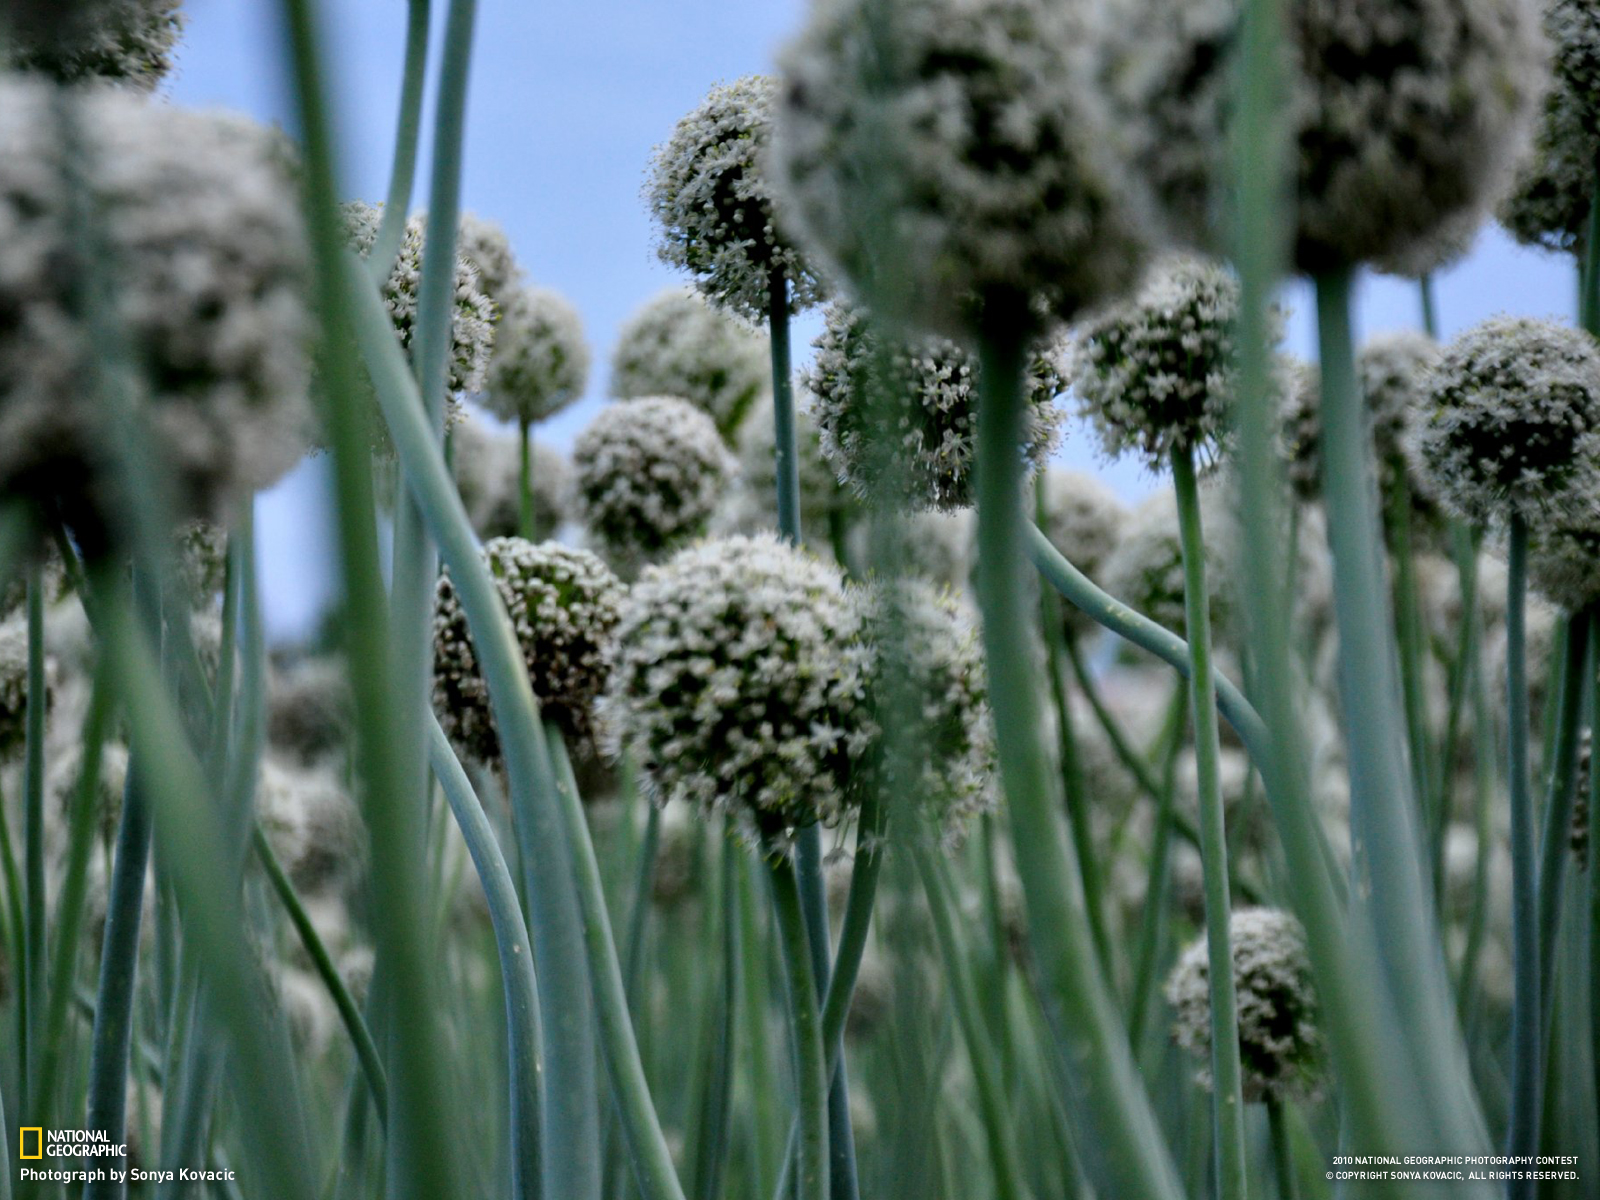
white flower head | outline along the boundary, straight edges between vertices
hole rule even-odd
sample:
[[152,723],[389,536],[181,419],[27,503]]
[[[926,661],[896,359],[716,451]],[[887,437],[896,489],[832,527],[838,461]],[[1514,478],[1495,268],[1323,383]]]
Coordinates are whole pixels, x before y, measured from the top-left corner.
[[706,298],[750,319],[765,320],[770,310],[774,276],[787,282],[787,310],[792,313],[808,308],[819,299],[819,283],[784,232],[776,215],[766,165],[776,82],[768,75],[751,75],[715,87],[696,108],[679,121],[670,139],[653,152],[645,195],[660,229],[659,256],[666,263],[688,270]]
[[1498,316],[1466,331],[1445,347],[1429,380],[1427,405],[1412,438],[1412,448],[1421,469],[1442,504],[1462,519],[1486,525],[1520,515],[1536,533],[1545,524],[1585,520],[1600,504],[1600,349],[1589,334],[1548,321]]
[[[1326,1051],[1303,929],[1289,913],[1269,908],[1243,908],[1231,913],[1230,927],[1244,1093],[1246,1100],[1296,1100],[1316,1095],[1325,1066]],[[1204,1087],[1212,1087],[1210,1068],[1211,1027],[1208,946],[1204,936],[1184,950],[1167,981],[1166,996],[1174,1011],[1173,1040],[1203,1062],[1197,1076]]]
[[[824,329],[814,343],[814,361],[800,376],[821,435],[822,451],[843,484],[862,500],[875,506],[909,504],[912,508],[949,510],[972,505],[979,375],[978,357],[952,340],[929,334],[905,340],[883,331],[865,310],[837,301],[826,309]],[[1047,344],[1036,351],[1029,366],[1026,441],[1021,450],[1032,472],[1046,460],[1059,442],[1061,413],[1053,401],[1064,389],[1058,349]]]
[[770,365],[767,339],[748,323],[710,306],[702,297],[683,289],[668,289],[640,308],[620,330],[610,366],[609,392],[616,400],[665,395],[683,398],[710,415],[725,438],[731,439],[756,401],[770,390]]
[[567,299],[552,289],[530,286],[513,290],[502,299],[484,393],[478,400],[489,411],[506,420],[537,424],[560,412],[582,397],[587,385],[591,357],[579,314]]
[[785,211],[829,270],[890,319],[964,339],[975,333],[985,304],[1060,320],[1132,283],[1142,262],[1141,207],[1124,191],[1120,171],[1100,159],[1112,146],[1099,104],[1086,82],[1083,55],[1096,36],[1091,5],[1050,0],[821,0],[798,38],[783,52],[773,162]]
[[[480,550],[510,617],[541,713],[583,739],[592,735],[594,703],[607,684],[611,653],[626,590],[615,574],[590,552],[553,542],[533,543],[511,536],[489,540]],[[444,572],[438,581],[434,622],[434,706],[446,734],[483,762],[498,763],[500,750],[487,684],[482,677],[468,624],[449,573]]]
[[156,88],[172,71],[174,51],[185,23],[180,0],[0,0],[0,66],[15,71],[38,75],[66,84],[103,82],[146,93]]
[[[239,116],[156,105],[123,90],[55,91],[17,78],[0,81],[0,309],[11,315],[0,323],[0,492],[26,494],[60,504],[81,539],[115,527],[129,512],[114,464],[123,451],[121,424],[103,401],[104,340],[84,317],[78,295],[85,242],[73,225],[71,193],[89,195],[97,215],[98,269],[109,275],[107,322],[115,331],[131,367],[120,378],[156,470],[165,478],[175,517],[219,517],[250,492],[273,483],[302,456],[312,419],[309,392],[308,256],[300,209],[280,136]],[[75,167],[62,155],[68,127],[87,152]]]
[[615,645],[615,668],[606,706],[607,727],[616,745],[639,764],[661,803],[685,802],[704,814],[731,811],[748,837],[782,845],[801,825],[839,822],[853,802],[849,786],[852,738],[865,690],[866,652],[860,641],[861,610],[846,594],[839,569],[770,535],[704,540],[644,572],[629,594]]
[[617,402],[604,408],[574,442],[572,464],[577,515],[596,544],[622,569],[629,570],[641,563],[655,561],[704,533],[734,470],[734,462],[710,417],[686,401],[668,397],[649,397]]
[[516,259],[507,234],[499,223],[471,212],[462,212],[458,220],[457,254],[477,270],[479,289],[494,302],[497,309],[503,313],[516,289],[520,286],[523,272]]

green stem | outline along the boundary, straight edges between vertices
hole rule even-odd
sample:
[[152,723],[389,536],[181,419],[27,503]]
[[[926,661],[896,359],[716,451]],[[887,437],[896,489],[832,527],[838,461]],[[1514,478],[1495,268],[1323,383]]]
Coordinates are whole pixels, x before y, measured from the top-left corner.
[[1277,1187],[1278,1200],[1297,1200],[1293,1155],[1287,1119],[1283,1101],[1268,1097],[1266,1104],[1274,1170]]
[[[24,1083],[32,1078],[43,1050],[40,1040],[46,1004],[47,912],[44,830],[44,770],[46,694],[43,617],[44,603],[42,571],[37,561],[29,563],[26,574],[27,690],[25,701],[24,866],[26,889],[26,919],[23,955],[26,961],[26,1013],[19,1076]],[[26,1089],[23,1104],[29,1105]]]
[[402,241],[415,179],[424,92],[431,0],[410,0],[395,145],[384,211],[373,249],[366,260],[376,282],[386,280],[392,270]]
[[1471,906],[1468,919],[1465,945],[1458,967],[1456,1003],[1459,1019],[1471,1030],[1468,1020],[1471,1013],[1479,956],[1486,936],[1489,900],[1489,863],[1495,836],[1493,822],[1496,787],[1493,764],[1497,755],[1490,706],[1488,684],[1481,651],[1481,616],[1475,604],[1468,612],[1468,619],[1473,625],[1473,653],[1467,664],[1469,693],[1473,709],[1474,741],[1474,826],[1476,849]]
[[518,446],[519,450],[519,526],[521,537],[528,541],[536,541],[535,500],[532,484],[531,433],[529,422],[524,418],[519,424]]
[[1538,882],[1539,972],[1543,1039],[1548,1040],[1553,1002],[1557,936],[1562,920],[1562,903],[1569,855],[1579,733],[1587,685],[1585,668],[1591,661],[1592,616],[1588,610],[1570,615],[1567,642],[1560,676],[1557,727],[1544,814]]
[[[645,1080],[630,1019],[597,864],[578,795],[559,787],[520,648],[496,587],[480,555],[475,538],[436,441],[430,435],[418,395],[379,298],[355,261],[342,262],[344,295],[353,307],[357,332],[389,430],[405,471],[406,481],[426,517],[458,591],[490,693],[512,796],[512,812],[554,818],[561,840],[543,839],[548,849],[571,855],[571,872],[581,904],[582,938],[605,1055],[644,1200],[684,1200]],[[547,891],[553,906],[573,889],[561,872],[528,870],[530,894]],[[549,931],[534,923],[535,953]],[[562,962],[562,974],[583,970],[580,963]]]
[[984,1025],[971,976],[970,966],[953,917],[947,881],[927,848],[913,836],[909,845],[928,903],[932,926],[959,1024],[967,1044],[969,1065],[972,1069],[994,1177],[995,1200],[1025,1200],[1029,1192],[1021,1176],[1011,1114],[996,1065],[997,1057]]
[[1324,500],[1328,510],[1341,516],[1328,527],[1334,568],[1335,613],[1340,646],[1339,677],[1351,774],[1351,817],[1354,858],[1352,893],[1362,896],[1363,919],[1370,922],[1382,976],[1403,1032],[1402,1044],[1412,1057],[1426,1115],[1434,1124],[1439,1143],[1463,1154],[1484,1146],[1487,1135],[1472,1085],[1448,987],[1419,836],[1418,809],[1408,769],[1394,627],[1386,592],[1371,440],[1356,373],[1350,315],[1352,274],[1342,269],[1316,277],[1322,387]]
[[1182,1189],[1143,1088],[1097,958],[1083,901],[1078,863],[1057,821],[1064,805],[1038,702],[1044,693],[1038,669],[1036,618],[1024,556],[1026,524],[1022,508],[1023,399],[1021,386],[1025,357],[1025,313],[997,311],[979,347],[983,396],[979,407],[977,469],[979,541],[982,547],[977,576],[1002,779],[1041,987],[1062,1057],[1084,1098],[1074,1115],[1084,1124],[1082,1143],[1102,1148],[1111,1193],[1130,1200],[1176,1200]]
[[[1507,1152],[1512,1155],[1537,1154],[1540,1122],[1541,1065],[1541,1011],[1536,849],[1528,743],[1525,607],[1528,531],[1521,514],[1511,515],[1508,552],[1507,645],[1509,815],[1512,869],[1512,938],[1514,987],[1511,1024],[1511,1086]],[[1533,1197],[1536,1190],[1528,1181],[1511,1181],[1506,1192],[1514,1200]]]
[[1436,341],[1439,337],[1439,325],[1435,281],[1432,273],[1425,273],[1418,279],[1419,299],[1424,331]]
[[[126,1142],[126,1101],[142,911],[152,832],[144,762],[137,746],[130,756],[107,902],[107,917],[101,952],[88,1085],[86,1127],[102,1132],[113,1145]],[[158,636],[161,624],[158,603],[149,594],[152,581],[140,576],[141,614],[147,629]],[[119,1200],[126,1192],[126,1185],[104,1180],[87,1182],[83,1200]]]
[[467,776],[438,723],[430,714],[428,734],[430,761],[468,849],[485,894],[495,939],[504,995],[510,1056],[511,1196],[517,1200],[537,1200],[541,1195],[541,1086],[543,1042],[540,1011],[529,937],[513,879],[492,826]]
[[1463,617],[1458,630],[1453,662],[1450,666],[1446,731],[1439,762],[1440,766],[1436,800],[1432,810],[1433,824],[1430,834],[1432,857],[1432,876],[1442,899],[1443,891],[1445,838],[1452,816],[1454,793],[1454,767],[1460,747],[1461,726],[1473,677],[1470,669],[1477,652],[1477,557],[1470,531],[1458,522],[1452,522],[1451,532],[1452,551],[1456,564]]
[[[1579,317],[1581,327],[1596,336],[1600,336],[1600,187],[1591,199],[1590,211],[1584,240],[1580,279]],[[1591,178],[1600,181],[1600,155],[1597,155]]]
[[828,1084],[826,1060],[811,958],[811,950],[793,861],[786,855],[774,852],[767,858],[780,944],[786,975],[796,1053],[796,1101],[800,1132],[798,1149],[797,1200],[824,1200],[830,1195],[828,1146],[829,1134],[827,1110]]
[[781,1160],[781,1118],[777,1111],[778,1087],[773,1070],[767,1021],[769,968],[768,948],[754,877],[747,860],[739,861],[739,916],[745,960],[741,974],[744,990],[742,1005],[747,1044],[748,1070],[753,1122],[749,1187],[759,1196],[789,1195],[788,1185],[778,1186],[778,1175],[787,1168],[787,1160]]
[[801,539],[801,521],[795,409],[790,366],[790,331],[787,278],[781,269],[774,269],[769,278],[768,323],[774,408],[775,460],[779,533],[798,546]]
[[1430,774],[1426,681],[1423,677],[1423,641],[1410,528],[1411,501],[1409,484],[1403,471],[1397,470],[1388,495],[1386,528],[1393,567],[1393,605],[1396,612],[1402,694],[1415,795],[1419,806],[1423,806],[1424,830],[1437,827],[1437,812],[1425,810],[1434,795]]
[[282,905],[316,973],[327,989],[350,1039],[380,1120],[386,1122],[388,1110],[388,1083],[381,1059],[369,1029],[335,964],[263,830],[258,823],[253,830],[251,845],[274,893]]
[[1135,1053],[1139,1053],[1145,1025],[1153,1005],[1157,982],[1157,960],[1165,939],[1166,909],[1170,887],[1170,843],[1173,826],[1176,763],[1183,744],[1180,722],[1186,712],[1187,693],[1179,689],[1174,695],[1168,722],[1171,731],[1157,804],[1153,843],[1150,854],[1135,975],[1130,1004],[1129,1041]]
[[[1102,968],[1108,980],[1116,980],[1116,970],[1103,915],[1101,876],[1089,818],[1090,801],[1086,792],[1070,704],[1062,676],[1063,641],[1070,643],[1074,640],[1062,634],[1058,596],[1045,595],[1044,626],[1047,655],[1046,666],[1057,719],[1058,744],[1069,829],[1081,868],[1087,916]],[[1076,646],[1072,645],[1069,652],[1077,654]]]
[[730,1139],[731,1101],[742,953],[738,910],[738,877],[739,847],[730,817],[721,848],[720,883],[722,961],[722,992],[712,1050],[706,1100],[703,1106],[693,1194],[700,1200],[716,1200],[721,1195]]
[[1219,770],[1220,749],[1214,695],[1210,621],[1199,495],[1192,451],[1187,445],[1173,448],[1171,457],[1184,570],[1185,613],[1191,659],[1190,706],[1193,718],[1207,942],[1211,1027],[1212,1093],[1218,1195],[1224,1200],[1241,1200],[1247,1193],[1242,1077],[1232,945],[1227,839]]

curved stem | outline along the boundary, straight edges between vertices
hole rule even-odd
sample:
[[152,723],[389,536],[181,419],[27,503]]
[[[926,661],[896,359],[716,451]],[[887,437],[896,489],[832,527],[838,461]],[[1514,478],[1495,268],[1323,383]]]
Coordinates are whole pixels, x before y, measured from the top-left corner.
[[1548,1039],[1553,1005],[1557,935],[1562,919],[1562,903],[1570,846],[1579,732],[1588,683],[1592,633],[1591,614],[1587,610],[1570,615],[1566,647],[1560,676],[1557,725],[1544,813],[1538,879],[1539,970],[1543,1038]]
[[486,896],[499,959],[506,1009],[510,1086],[512,1196],[517,1200],[537,1200],[541,1195],[541,1076],[542,1039],[541,1016],[529,938],[513,880],[492,827],[469,780],[436,719],[430,713],[428,735],[430,761],[468,849]]
[[799,1200],[825,1200],[829,1195],[829,1176],[827,1103],[828,1085],[826,1061],[808,935],[793,861],[786,855],[774,853],[767,858],[773,900],[786,975],[796,1053],[796,1080],[799,1135],[797,1184]]
[[373,249],[367,260],[374,279],[380,281],[388,278],[397,257],[408,215],[417,162],[425,79],[431,0],[409,0],[403,74],[391,175],[382,219]]
[[[553,822],[562,835],[550,848],[571,856],[571,883],[560,872],[530,871],[530,891],[548,890],[554,903],[575,884],[582,912],[581,944],[585,953],[602,1043],[644,1200],[684,1200],[649,1092],[629,1015],[598,867],[578,796],[558,786],[521,651],[496,587],[485,566],[459,496],[422,413],[417,391],[377,293],[349,255],[342,262],[344,295],[353,308],[356,330],[390,434],[404,467],[406,482],[428,521],[458,591],[490,693],[511,792],[513,813],[537,813]],[[568,962],[562,966],[569,973],[582,965]],[[536,955],[543,938],[535,937]]]
[[1096,955],[1084,905],[1078,863],[1058,823],[1063,801],[1039,706],[1044,681],[1039,678],[1037,612],[1026,571],[1021,457],[1016,448],[1022,444],[1025,313],[995,311],[980,347],[982,397],[978,413],[977,469],[979,556],[977,577],[1002,780],[1044,1001],[1064,1061],[1081,1099],[1073,1115],[1082,1123],[1083,1145],[1097,1145],[1103,1152],[1110,1192],[1130,1200],[1173,1200],[1183,1192],[1140,1080]]
[[1029,1193],[1021,1175],[1011,1116],[996,1064],[998,1060],[986,1030],[974,988],[969,962],[955,924],[946,875],[914,833],[909,846],[927,899],[932,926],[962,1033],[967,1045],[968,1059],[974,1077],[994,1178],[995,1200],[1025,1200]]
[[[1507,1153],[1513,1155],[1536,1154],[1538,1149],[1542,1063],[1539,941],[1535,839],[1528,746],[1525,605],[1528,538],[1527,524],[1520,515],[1512,515],[1508,546],[1507,647],[1509,815],[1512,869],[1512,938],[1514,987],[1511,1026],[1511,1087]],[[1536,1189],[1530,1181],[1512,1180],[1506,1192],[1513,1199],[1534,1197]]]
[[1247,1193],[1242,1077],[1231,931],[1231,901],[1228,878],[1228,851],[1219,770],[1220,750],[1215,706],[1209,610],[1199,496],[1192,451],[1183,445],[1171,453],[1184,572],[1185,613],[1191,659],[1190,704],[1194,727],[1210,997],[1212,1093],[1218,1195],[1224,1200],[1241,1200]]

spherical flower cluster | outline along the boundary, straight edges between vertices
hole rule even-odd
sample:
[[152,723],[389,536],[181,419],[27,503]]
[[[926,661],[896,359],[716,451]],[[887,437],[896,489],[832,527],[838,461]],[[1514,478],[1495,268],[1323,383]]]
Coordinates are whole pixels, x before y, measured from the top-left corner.
[[871,653],[867,690],[877,715],[866,725],[874,736],[863,751],[863,762],[854,775],[856,788],[878,788],[881,795],[911,797],[945,841],[960,839],[971,817],[992,809],[996,801],[993,716],[988,708],[986,667],[972,615],[948,589],[923,581],[909,581],[900,586],[871,586],[857,593],[864,612],[863,634]]
[[715,87],[696,108],[679,121],[669,141],[653,152],[645,197],[662,233],[657,252],[664,262],[690,272],[705,297],[751,319],[766,320],[772,301],[774,275],[787,281],[788,312],[798,312],[817,302],[820,285],[779,226],[766,169],[776,83],[770,76],[750,75]]
[[[778,528],[776,447],[774,418],[769,406],[761,404],[751,411],[738,432],[736,451],[739,472],[736,486],[725,498],[712,526],[721,533],[771,531]],[[808,408],[800,406],[795,413],[801,523],[804,540],[818,546],[828,546],[836,519],[847,509],[848,501],[822,451],[820,434]]]
[[325,893],[351,881],[362,858],[363,830],[361,819],[354,800],[333,769],[322,767],[305,769],[266,758],[262,761],[256,792],[256,808],[264,832],[291,881],[302,894]]
[[1172,255],[1154,262],[1135,295],[1088,316],[1076,330],[1068,372],[1083,412],[1095,428],[1108,455],[1136,454],[1155,470],[1165,466],[1171,451],[1182,448],[1210,461],[1227,437],[1236,382],[1234,340],[1240,294],[1237,280],[1224,266],[1186,255]]
[[[251,491],[276,481],[302,455],[310,423],[306,244],[298,200],[276,135],[244,118],[157,105],[122,91],[94,91],[55,98],[42,84],[0,81],[0,310],[10,315],[0,323],[0,493],[27,493],[59,502],[90,552],[97,529],[129,512],[111,465],[123,451],[124,432],[102,399],[98,366],[106,348],[80,312],[83,242],[71,218],[73,187],[88,189],[100,218],[98,258],[113,267],[109,318],[135,367],[135,409],[154,468],[165,480],[177,516],[218,516]],[[62,119],[72,121],[88,150],[73,167],[63,157]],[[86,163],[91,175],[79,183],[70,174]]]
[[769,535],[701,541],[662,565],[648,568],[630,591],[616,644],[616,664],[606,710],[617,747],[633,755],[661,802],[683,801],[705,812],[730,811],[748,837],[781,843],[800,825],[837,822],[848,808],[850,764],[860,746],[858,714],[864,693],[866,654],[860,640],[861,608],[846,595],[839,569]]
[[605,408],[573,444],[574,491],[580,519],[600,547],[623,567],[653,560],[704,532],[732,473],[733,461],[709,416],[689,403],[675,398],[649,397],[615,403]]
[[776,119],[773,166],[795,225],[836,273],[887,316],[954,336],[968,336],[981,318],[973,306],[999,302],[1009,315],[1026,315],[1030,303],[1060,319],[1129,285],[1141,265],[1140,207],[1115,184],[1123,174],[1097,158],[1109,145],[1081,57],[1095,36],[1087,27],[1089,7],[1038,0],[948,0],[880,5],[873,0],[825,0],[813,7],[809,24],[782,56],[783,89]]
[[[1187,637],[1182,545],[1176,501],[1171,491],[1164,489],[1135,507],[1125,523],[1119,543],[1105,559],[1098,581],[1107,592],[1166,629]],[[1211,621],[1219,642],[1228,640],[1237,612],[1233,524],[1222,485],[1203,485],[1200,495]]]
[[479,290],[492,300],[502,316],[521,280],[522,270],[516,259],[505,230],[498,223],[470,212],[463,212],[458,221],[457,255],[477,270]]
[[516,289],[503,299],[481,405],[505,420],[537,424],[558,413],[582,397],[587,384],[591,356],[579,314],[567,299],[551,289],[536,286]]
[[[931,335],[904,342],[884,333],[864,310],[838,301],[826,309],[824,330],[814,342],[815,357],[801,377],[820,431],[823,451],[842,483],[865,502],[947,510],[971,505],[979,367],[977,357],[949,339]],[[1035,470],[1048,458],[1059,440],[1061,415],[1053,400],[1065,389],[1056,347],[1046,345],[1033,356],[1028,379],[1028,423],[1022,452]]]
[[0,624],[0,760],[8,759],[22,752],[26,742],[26,713],[28,693],[28,641],[26,621],[20,618],[12,618]]
[[1445,348],[1431,379],[1429,401],[1413,437],[1413,450],[1441,503],[1464,519],[1482,524],[1519,516],[1532,527],[1588,515],[1600,494],[1600,350],[1588,334],[1540,319],[1493,318],[1462,334]]
[[[494,301],[483,291],[477,267],[458,251],[452,304],[450,361],[446,387],[450,393],[475,392],[482,387],[493,343],[496,311]],[[402,347],[411,351],[426,238],[426,220],[421,213],[408,217],[395,264],[381,287],[381,295]],[[346,238],[363,259],[372,251],[382,221],[382,207],[355,200],[343,206]]]
[[1528,562],[1528,582],[1551,602],[1573,613],[1581,612],[1600,598],[1600,520],[1592,515],[1585,523],[1538,529],[1532,537]]
[[[511,537],[491,539],[480,550],[509,614],[541,712],[583,739],[591,734],[594,702],[607,685],[612,647],[626,590],[614,574],[592,553],[553,542],[533,543]],[[465,615],[448,571],[438,581],[434,622],[434,704],[442,726],[453,741],[484,762],[499,762],[500,750],[487,685],[482,676]]]
[[[1230,927],[1244,1093],[1246,1100],[1297,1100],[1316,1093],[1325,1061],[1325,1041],[1318,1024],[1318,1005],[1302,928],[1292,916],[1278,909],[1244,908],[1231,913]],[[1208,946],[1203,937],[1184,951],[1168,979],[1165,996],[1174,1010],[1174,1040],[1203,1061],[1198,1080],[1209,1089],[1211,1033]]]
[[[520,449],[517,436],[504,436],[486,428],[479,422],[468,418],[452,428],[453,448],[451,467],[470,522],[481,539],[519,534],[521,515]],[[565,520],[571,485],[571,467],[560,452],[540,441],[531,442],[530,476],[534,502],[535,536],[541,539],[552,536]]]
[[[1108,486],[1092,474],[1049,467],[1042,476],[1039,503],[1041,530],[1054,546],[1076,567],[1091,579],[1098,579],[1108,558],[1119,544],[1130,515],[1128,508]],[[1087,631],[1095,623],[1073,605],[1062,603],[1063,614],[1069,629]]]
[[[1357,357],[1358,379],[1364,396],[1381,486],[1386,496],[1401,476],[1411,477],[1405,449],[1412,428],[1428,404],[1431,373],[1441,353],[1438,343],[1419,331],[1401,331],[1375,337],[1363,347]],[[1283,437],[1288,478],[1298,494],[1307,499],[1320,495],[1321,379],[1317,368],[1296,362],[1291,383],[1284,388]],[[1412,488],[1414,504],[1427,505],[1427,500]]]
[[44,76],[62,83],[109,82],[141,91],[154,90],[169,74],[173,65],[173,53],[184,23],[180,0],[90,0],[68,3],[63,0],[37,0],[33,3],[0,5],[0,62],[11,70]]
[[354,715],[347,666],[340,657],[324,655],[304,659],[269,669],[266,688],[268,741],[275,751],[309,765],[332,758],[347,745]]
[[[1286,105],[1297,141],[1294,259],[1300,269],[1313,273],[1363,262],[1391,259],[1493,203],[1520,154],[1545,81],[1544,50],[1535,10],[1527,0],[1417,0],[1399,7],[1386,0],[1298,0],[1286,9]],[[1137,172],[1152,185],[1177,234],[1192,244],[1215,247],[1223,236],[1232,141],[1229,132],[1242,5],[1235,0],[1196,0],[1177,9],[1165,0],[1143,0],[1125,7],[1100,66],[1104,84],[1125,109],[1122,125]]]
[[1596,165],[1600,152],[1600,9],[1589,0],[1547,0],[1544,13],[1545,31],[1554,50],[1554,79],[1545,95],[1543,111],[1531,148],[1522,160],[1513,188],[1500,205],[1499,218],[1520,241],[1554,249],[1580,251],[1596,186]]
[[725,438],[731,438],[758,397],[771,388],[767,340],[747,323],[714,309],[692,292],[672,288],[653,299],[630,318],[620,331],[610,367],[609,392],[616,400],[665,395],[683,398],[710,415]]
[[226,529],[206,521],[189,521],[179,527],[174,536],[173,580],[188,607],[197,608],[213,601],[225,586],[228,537]]

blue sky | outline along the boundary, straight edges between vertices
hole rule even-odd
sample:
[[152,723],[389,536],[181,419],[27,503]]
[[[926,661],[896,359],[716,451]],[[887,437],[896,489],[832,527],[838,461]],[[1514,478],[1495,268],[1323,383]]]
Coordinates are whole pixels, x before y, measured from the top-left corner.
[[[632,309],[677,279],[652,254],[652,232],[638,193],[649,152],[714,82],[770,68],[775,51],[803,17],[803,0],[590,0],[560,5],[514,0],[480,0],[469,102],[463,204],[503,225],[530,277],[567,294],[582,312],[597,361],[588,399],[549,423],[542,436],[562,447],[587,422],[604,393],[605,369],[615,331]],[[344,150],[344,185],[349,196],[377,200],[386,190],[406,18],[406,0],[322,0]],[[279,48],[276,0],[187,0],[189,25],[170,94],[175,103],[225,106],[286,123],[289,111]],[[274,636],[291,636],[310,627],[332,587],[321,463],[313,459],[260,501],[258,526],[267,617]],[[1440,316],[1445,336],[1498,312],[1570,317],[1575,289],[1570,259],[1515,248],[1498,230],[1488,229],[1470,257],[1439,279]],[[1361,335],[1419,324],[1415,287],[1397,280],[1369,279],[1361,287],[1357,321]],[[1133,467],[1101,463],[1088,436],[1074,429],[1063,446],[1062,461],[1101,473],[1130,498],[1148,491],[1157,481]],[[1314,358],[1306,295],[1292,288],[1289,349]],[[426,153],[415,203],[426,202]],[[449,0],[434,0],[437,28]]]

